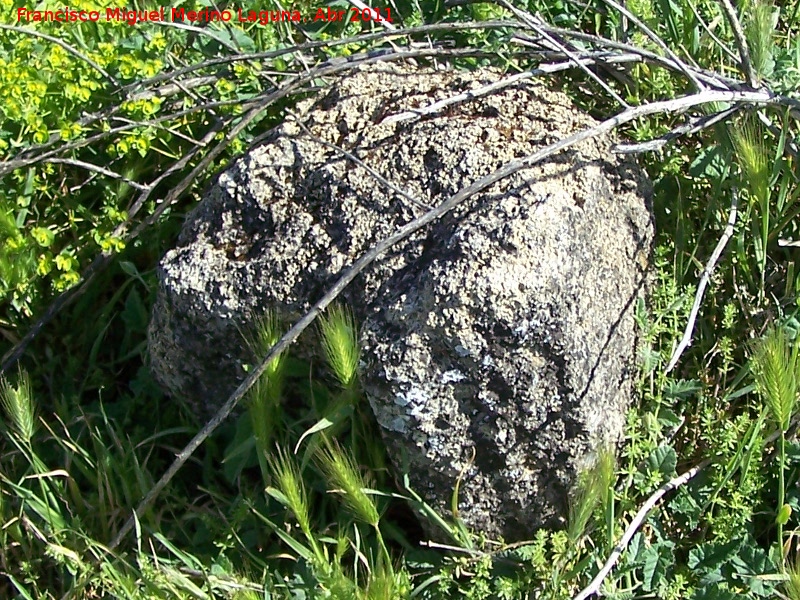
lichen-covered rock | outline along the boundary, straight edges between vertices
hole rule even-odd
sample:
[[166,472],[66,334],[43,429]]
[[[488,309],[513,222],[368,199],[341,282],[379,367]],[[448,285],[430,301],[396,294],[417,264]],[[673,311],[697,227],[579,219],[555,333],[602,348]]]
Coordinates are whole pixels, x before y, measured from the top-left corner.
[[[528,537],[539,526],[559,523],[578,470],[591,464],[598,447],[620,439],[634,366],[633,307],[641,289],[652,237],[647,184],[639,169],[611,155],[609,137],[596,138],[494,184],[378,260],[348,288],[344,298],[363,324],[363,385],[397,468],[407,468],[414,488],[445,514],[460,477],[459,515],[473,528],[510,540]],[[296,112],[303,126],[291,118],[261,145],[224,172],[185,225],[177,246],[161,262],[161,284],[149,334],[153,369],[165,388],[207,412],[220,405],[242,378],[245,354],[240,333],[252,317],[269,308],[297,316],[317,300],[347,265],[425,209],[383,186],[331,145],[342,147],[421,203],[432,207],[504,164],[593,124],[592,119],[573,108],[566,96],[525,80],[487,96],[474,97],[420,120],[395,122],[389,117],[497,81],[496,72],[431,72],[381,65],[354,73],[333,85],[321,98],[301,104]]]

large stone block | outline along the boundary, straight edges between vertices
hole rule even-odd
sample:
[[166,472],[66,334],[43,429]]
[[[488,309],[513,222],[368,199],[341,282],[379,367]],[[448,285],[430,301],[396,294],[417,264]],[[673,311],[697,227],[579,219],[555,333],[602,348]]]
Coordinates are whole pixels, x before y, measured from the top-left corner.
[[[444,514],[460,476],[460,515],[475,529],[510,540],[528,537],[538,526],[559,524],[578,471],[591,464],[600,445],[619,442],[635,373],[634,305],[641,292],[653,234],[648,184],[640,169],[610,153],[611,138],[597,137],[558,155],[498,182],[384,255],[351,285],[343,297],[363,324],[363,385],[396,467],[409,470],[413,486]],[[417,120],[394,122],[390,117],[485,85],[501,77],[495,72],[433,72],[378,65],[341,79],[316,100],[303,101],[296,112],[304,127],[291,118],[258,147],[224,171],[186,223],[176,248],[165,255],[160,268],[161,284],[149,333],[153,370],[167,390],[207,412],[220,405],[243,377],[244,352],[240,332],[253,316],[270,309],[297,316],[317,300],[344,269],[368,249],[425,210],[381,185],[365,170],[322,141],[346,149],[424,205],[433,206],[506,163],[595,123],[564,96],[528,79]]]

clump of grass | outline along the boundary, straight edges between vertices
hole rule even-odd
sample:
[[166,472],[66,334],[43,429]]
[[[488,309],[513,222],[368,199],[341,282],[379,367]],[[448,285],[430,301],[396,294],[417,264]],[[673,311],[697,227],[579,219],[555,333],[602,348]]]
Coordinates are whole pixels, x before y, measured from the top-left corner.
[[784,432],[788,429],[795,407],[798,390],[798,378],[800,374],[800,345],[789,340],[784,327],[775,327],[770,330],[757,347],[753,357],[753,371],[759,392],[779,428]]
[[380,515],[374,499],[364,491],[370,488],[353,457],[345,452],[334,442],[329,442],[319,449],[316,455],[317,464],[331,486],[341,495],[343,503],[355,518],[371,526],[374,530],[378,543],[381,559],[380,566],[390,572],[394,578],[394,572],[391,559],[380,529]]
[[786,595],[789,600],[800,600],[800,562],[796,559],[794,564],[788,568],[786,574],[787,578],[784,584]]
[[572,544],[577,544],[585,533],[590,519],[596,507],[600,505],[606,508],[611,504],[611,521],[610,525],[613,532],[613,490],[615,474],[615,457],[611,448],[603,448],[598,454],[595,464],[590,468],[583,471],[579,476],[575,494],[573,500],[570,504],[570,515],[568,529],[568,536]]
[[[359,384],[358,369],[361,352],[358,336],[358,328],[351,310],[337,304],[330,307],[325,315],[321,316],[319,322],[319,337],[325,361],[341,389],[338,393],[333,394],[320,415],[327,424],[325,434],[328,439],[340,439],[349,430],[349,442],[347,446],[362,464],[368,464],[379,469],[385,467],[382,447],[375,443],[376,432],[371,422],[371,415],[362,403],[362,394]],[[319,444],[319,439],[310,444],[309,453],[315,452]]]
[[344,504],[356,518],[367,524],[377,528],[380,520],[380,516],[374,502],[364,491],[368,487],[356,463],[334,443],[328,443],[325,447],[321,448],[317,454],[317,460],[319,467],[333,487],[341,494]]
[[759,201],[763,201],[769,196],[770,154],[765,138],[765,133],[762,126],[751,117],[746,117],[731,129],[732,138],[737,154],[737,159],[747,182],[754,197]]

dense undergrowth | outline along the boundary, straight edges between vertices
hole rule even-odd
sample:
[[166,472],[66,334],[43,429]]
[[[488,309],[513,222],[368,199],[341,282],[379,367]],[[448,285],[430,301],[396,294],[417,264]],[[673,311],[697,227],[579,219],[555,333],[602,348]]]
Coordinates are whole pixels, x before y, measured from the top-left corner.
[[[615,598],[800,597],[798,536],[800,448],[793,423],[800,380],[797,251],[790,240],[799,239],[795,112],[785,107],[744,108],[641,157],[654,182],[657,242],[650,299],[636,308],[641,335],[641,379],[623,444],[582,477],[565,531],[540,531],[529,543],[509,545],[471,534],[453,514],[437,515],[391,470],[358,384],[357,326],[344,308],[330,308],[316,330],[313,366],[285,351],[275,358],[244,401],[247,408],[215,430],[116,544],[127,519],[203,423],[160,391],[146,368],[146,330],[155,289],[155,266],[211,176],[280,120],[285,108],[330,80],[318,73],[285,95],[264,101],[272,87],[326,60],[389,46],[383,37],[345,38],[382,28],[377,23],[238,24],[183,28],[145,23],[16,23],[16,1],[0,0],[0,206],[0,331],[4,352],[13,350],[62,293],[73,294],[32,340],[19,360],[4,360],[2,441],[0,451],[0,598],[569,598],[585,588],[627,531],[631,541],[600,587],[601,594]],[[628,0],[626,16],[615,3],[532,0],[523,8],[552,25],[665,54],[657,39],[690,66],[746,82],[739,45],[746,43],[756,85],[791,97],[800,82],[800,3],[741,2],[734,20],[722,1]],[[514,72],[545,60],[526,52],[513,24],[422,31],[412,37],[442,51],[417,58],[423,64],[437,59],[465,69],[488,64]],[[620,100],[634,105],[677,97],[691,86],[680,70],[642,62],[595,72]],[[435,1],[393,3],[396,27],[513,18],[502,5]],[[573,69],[548,77],[600,120],[620,110],[618,102],[583,70]],[[734,205],[739,215],[702,300],[691,343],[673,370],[667,368],[689,319],[701,275],[725,229]],[[681,116],[658,114],[627,124],[619,137],[638,143],[660,137],[683,122]],[[254,367],[291,324],[267,315],[249,337]],[[634,517],[652,494],[679,473],[688,473],[641,524]],[[438,523],[449,544],[427,543],[414,511]],[[171,86],[176,73],[192,68],[192,79]],[[293,6],[309,15],[319,7],[310,0]],[[583,52],[590,43],[576,38],[570,51]],[[727,107],[715,104],[696,114],[710,115]],[[455,58],[452,47],[475,51]],[[74,9],[98,8],[79,0]]]

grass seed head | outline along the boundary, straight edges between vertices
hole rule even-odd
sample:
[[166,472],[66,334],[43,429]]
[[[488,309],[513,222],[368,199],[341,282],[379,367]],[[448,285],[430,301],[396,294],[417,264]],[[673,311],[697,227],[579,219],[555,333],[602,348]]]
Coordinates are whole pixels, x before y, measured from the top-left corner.
[[785,431],[788,427],[794,410],[798,389],[797,383],[798,375],[798,344],[789,342],[784,328],[776,327],[769,331],[765,338],[759,343],[753,356],[753,370],[759,392],[773,417],[780,427]]
[[335,376],[343,387],[350,388],[357,381],[357,372],[360,355],[360,349],[357,338],[357,329],[353,315],[350,311],[340,306],[336,305],[329,308],[326,315],[320,318],[320,333],[326,359]]
[[4,377],[0,382],[0,399],[12,428],[24,443],[30,443],[36,428],[35,406],[33,401],[30,380],[26,372],[20,371],[17,386],[12,386]]
[[321,469],[330,484],[341,493],[345,504],[356,517],[367,524],[377,527],[380,517],[374,502],[363,490],[368,487],[355,461],[347,455],[336,445],[332,443],[318,451],[317,459]]

